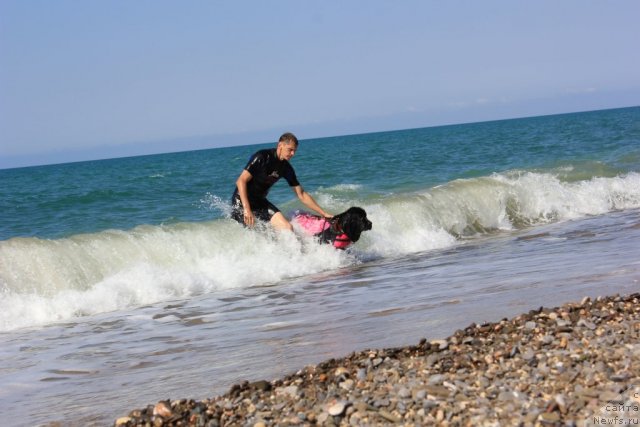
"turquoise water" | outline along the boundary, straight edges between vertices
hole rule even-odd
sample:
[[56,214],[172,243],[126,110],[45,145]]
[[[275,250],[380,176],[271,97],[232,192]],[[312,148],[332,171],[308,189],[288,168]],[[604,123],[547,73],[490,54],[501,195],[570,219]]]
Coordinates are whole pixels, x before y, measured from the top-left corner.
[[[235,180],[252,152],[275,143],[89,162],[0,170],[0,356],[7,366],[0,368],[0,406],[15,425],[34,425],[51,419],[50,407],[62,408],[59,419],[79,424],[104,424],[132,408],[165,398],[202,397],[225,391],[233,381],[275,377],[322,358],[338,356],[359,348],[413,344],[423,337],[438,338],[468,324],[592,295],[638,290],[640,274],[640,107],[622,109],[305,140],[292,162],[302,184],[327,211],[338,213],[355,204],[366,208],[374,228],[347,252],[339,252],[299,235],[247,230],[227,218]],[[286,213],[301,207],[284,181],[277,183],[269,197]],[[30,414],[22,410],[28,400]]]

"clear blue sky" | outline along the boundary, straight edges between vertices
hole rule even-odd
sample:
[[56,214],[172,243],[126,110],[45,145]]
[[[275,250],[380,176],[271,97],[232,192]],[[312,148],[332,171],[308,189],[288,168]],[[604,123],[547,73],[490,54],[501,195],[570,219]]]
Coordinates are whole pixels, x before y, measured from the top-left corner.
[[635,0],[607,1],[560,0],[527,2],[501,1],[199,1],[129,0],[96,1],[0,0],[0,167],[265,142],[274,141],[285,129],[295,132],[300,139],[516,117],[640,105],[640,2]]

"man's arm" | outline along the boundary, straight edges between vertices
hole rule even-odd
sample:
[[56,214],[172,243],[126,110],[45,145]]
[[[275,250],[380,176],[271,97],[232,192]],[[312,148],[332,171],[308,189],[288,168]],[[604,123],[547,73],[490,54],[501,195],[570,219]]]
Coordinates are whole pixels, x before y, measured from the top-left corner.
[[253,226],[255,222],[255,218],[251,209],[248,197],[247,184],[252,178],[251,173],[246,170],[243,170],[236,182],[237,187],[239,196],[243,206],[244,212],[244,223],[248,226]]
[[322,216],[328,218],[332,218],[330,217],[334,216],[326,212],[320,207],[310,194],[305,191],[300,185],[293,187],[293,190],[296,194],[299,199],[302,203]]

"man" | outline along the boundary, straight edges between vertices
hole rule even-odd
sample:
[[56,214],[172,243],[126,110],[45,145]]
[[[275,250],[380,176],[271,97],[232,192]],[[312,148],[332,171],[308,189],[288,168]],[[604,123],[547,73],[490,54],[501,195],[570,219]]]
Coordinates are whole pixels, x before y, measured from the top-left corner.
[[274,228],[293,231],[293,227],[277,207],[267,200],[267,195],[271,186],[282,177],[284,177],[299,199],[306,206],[324,217],[333,217],[319,206],[309,193],[305,192],[298,181],[294,170],[288,161],[294,156],[298,146],[298,139],[291,133],[284,133],[280,138],[276,148],[261,150],[257,152],[252,156],[237,180],[236,187],[232,197],[232,218],[242,224],[251,227],[255,224],[256,218],[266,222],[270,222]]

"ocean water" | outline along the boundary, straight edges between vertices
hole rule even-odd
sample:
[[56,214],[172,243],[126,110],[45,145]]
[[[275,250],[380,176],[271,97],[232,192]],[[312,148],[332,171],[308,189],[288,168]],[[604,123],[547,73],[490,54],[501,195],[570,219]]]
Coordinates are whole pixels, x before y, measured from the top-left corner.
[[[353,205],[366,208],[374,228],[347,252],[336,251],[299,234],[247,229],[228,219],[228,202],[237,176],[253,151],[276,143],[77,163],[0,170],[0,405],[3,421],[19,427],[61,421],[66,425],[108,425],[128,411],[167,398],[202,398],[222,393],[239,380],[274,379],[309,364],[357,350],[415,344],[422,338],[439,339],[473,322],[494,321],[542,306],[552,306],[590,296],[633,292],[640,288],[640,107],[306,140],[292,161],[303,187],[328,211],[338,213]],[[273,187],[270,197],[285,213],[302,207],[284,181]]]

